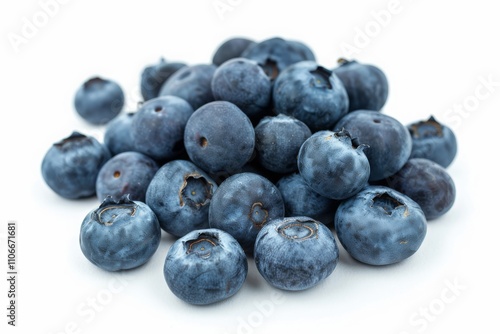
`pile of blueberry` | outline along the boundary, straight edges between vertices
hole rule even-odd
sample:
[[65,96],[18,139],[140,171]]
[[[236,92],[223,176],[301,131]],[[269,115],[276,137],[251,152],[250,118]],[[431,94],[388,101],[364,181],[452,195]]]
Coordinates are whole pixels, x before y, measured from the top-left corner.
[[210,304],[233,296],[243,286],[248,270],[247,257],[253,257],[258,271],[270,285],[283,290],[303,290],[315,286],[333,272],[340,260],[336,237],[350,256],[363,263],[376,266],[393,264],[408,258],[420,248],[426,234],[428,220],[435,219],[449,211],[455,200],[455,184],[445,169],[456,156],[457,144],[453,131],[432,117],[406,126],[381,111],[388,97],[388,82],[383,72],[375,66],[342,59],[333,71],[318,65],[310,48],[301,42],[276,38],[256,42],[243,38],[233,38],[221,44],[214,54],[212,64],[188,65],[163,60],[142,70],[141,89],[144,101],[134,113],[121,113],[124,106],[124,94],[118,83],[97,77],[89,79],[77,90],[74,107],[81,117],[93,124],[107,124],[103,143],[77,132],[53,144],[42,161],[42,176],[51,189],[64,198],[77,199],[96,195],[102,204],[83,219],[80,235],[81,250],[87,259],[104,270],[113,271],[135,268],[147,262],[158,248],[162,229],[176,238],[166,257],[163,271],[167,285],[177,297],[191,304]]

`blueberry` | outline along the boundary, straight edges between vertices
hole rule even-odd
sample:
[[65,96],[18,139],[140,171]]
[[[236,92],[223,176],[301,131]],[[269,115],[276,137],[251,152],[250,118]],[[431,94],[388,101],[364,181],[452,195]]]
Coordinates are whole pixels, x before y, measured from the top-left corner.
[[212,197],[217,188],[215,181],[211,178],[202,170],[189,161],[181,160],[174,160],[163,165],[153,178],[147,190],[146,197],[146,202],[156,214],[159,220],[161,228],[167,232],[177,237],[181,237],[190,232],[197,229],[209,228],[208,217],[209,205]]
[[336,122],[348,112],[348,96],[342,83],[337,76],[328,70],[311,61],[304,61],[295,64],[289,67],[280,74],[276,80],[273,91],[273,101],[276,114],[281,113],[295,117],[305,123],[313,132],[332,128]]
[[103,165],[99,172],[96,183],[96,190],[98,199],[102,201],[108,196],[112,196],[116,198],[120,198],[127,193],[132,200],[144,202],[147,188],[153,178],[159,167],[154,160],[143,154],[136,152],[125,152],[117,155],[112,158]]
[[255,128],[256,144],[257,158],[260,164],[265,168],[273,172],[285,174],[293,172],[297,170],[297,155],[301,146],[305,140],[311,136],[311,132],[307,126],[302,122],[292,117],[281,114],[274,117],[266,117],[261,120]]
[[261,118],[262,116],[269,107],[271,102],[272,83],[260,66],[254,61],[243,58],[236,58],[223,63],[215,72],[211,83],[211,87],[215,100],[222,100],[234,103],[250,118]]
[[325,197],[338,200],[345,199],[356,194],[366,185],[370,174],[370,167],[369,162],[363,151],[367,145],[361,144],[356,140],[352,138],[348,131],[342,130],[338,132],[326,131],[321,131],[316,133],[304,142],[300,149],[298,156],[298,168],[301,175],[309,186],[316,192]]
[[410,135],[406,127],[394,118],[376,111],[364,110],[360,110],[349,113],[345,116],[335,125],[335,129],[340,129],[344,128],[349,131],[353,138],[357,138],[359,142],[370,146],[364,151],[370,163],[370,167],[371,171],[369,181],[378,181],[388,177],[398,172],[408,160],[410,156],[412,148],[412,143]]
[[241,173],[232,176],[222,182],[212,198],[209,209],[209,221],[210,227],[224,230],[236,238],[242,247],[248,254],[252,254],[256,236],[261,228],[268,222],[274,219],[284,217],[284,205],[283,200],[279,191],[269,180],[259,175],[252,173]]
[[213,61],[212,61],[214,65],[219,66],[228,60],[240,57],[243,52],[249,47],[257,43],[249,39],[245,38],[235,37],[237,38],[231,38],[222,43],[217,49],[213,56]]
[[322,222],[326,225],[332,223],[335,212],[340,202],[320,195],[309,187],[303,178],[299,173],[294,173],[282,177],[276,184],[276,185],[282,196],[285,208],[285,216],[289,217],[306,216]]
[[339,259],[339,251],[334,237],[331,231],[320,222],[308,217],[290,217],[274,220],[262,228],[256,239],[254,256],[257,269],[269,284],[276,288],[294,291],[309,289],[324,280],[334,271]]
[[248,263],[244,252],[236,240],[226,232],[215,229],[204,229],[191,232],[176,241],[169,250],[164,265],[164,276],[170,290],[180,299],[188,303],[198,305],[206,305],[221,301],[231,297],[239,291],[245,281],[248,271]]
[[74,105],[78,114],[87,121],[93,124],[99,125],[107,123],[118,115],[124,106],[125,100],[124,94],[121,88],[116,82],[98,77],[93,77],[86,81],[77,91],[74,100]]
[[134,147],[134,151],[140,152],[149,156],[158,161],[171,160],[179,157],[184,151],[183,141],[184,131],[187,122],[193,111],[189,103],[181,98],[174,96],[162,96],[148,101],[142,105],[132,120],[131,130]]
[[241,57],[252,59],[262,66],[264,70],[270,79],[273,80],[283,71],[289,66],[295,63],[306,60],[310,57],[310,54],[304,52],[304,48],[300,46],[295,42],[291,43],[279,37],[275,37],[263,41],[249,47],[242,53]]
[[387,185],[392,188],[408,196],[420,205],[425,215],[427,220],[437,219],[450,210],[454,203],[456,195],[456,190],[453,180],[443,167],[432,161],[420,158],[412,158],[406,163],[401,170],[387,179]]
[[255,142],[255,133],[251,122],[247,116],[235,105],[229,102],[223,101],[216,101],[207,104],[195,111],[186,124],[184,138],[184,144],[189,157],[195,164],[211,174],[224,173],[231,173],[243,167],[251,158],[254,150]]
[[135,114],[135,112],[130,112],[121,115],[110,121],[106,127],[104,138],[104,143],[110,152],[113,156],[121,153],[134,150],[133,140],[131,133],[131,126],[133,117]]
[[353,111],[363,109],[378,111],[385,105],[388,95],[388,82],[384,73],[377,67],[372,65],[362,64],[354,60],[350,61],[343,59],[339,59],[339,66],[332,71],[337,75],[344,85],[349,97],[349,111]]
[[448,127],[437,121],[432,115],[427,121],[421,121],[410,124],[408,127],[412,140],[412,150],[410,158],[425,158],[433,161],[445,168],[449,166],[455,158],[457,151],[457,140],[452,130]]
[[379,186],[368,186],[356,195],[340,204],[335,216],[335,229],[340,242],[349,254],[358,261],[372,265],[386,265],[399,262],[413,255],[421,245],[426,234],[427,226],[425,216],[419,205],[408,197],[390,188]]
[[58,142],[53,144],[46,154],[43,159],[41,168],[43,177],[47,185],[56,193],[64,198],[75,199],[93,196],[96,192],[96,181],[100,168],[112,157],[105,146],[98,142],[95,138],[81,134],[77,132],[73,132],[70,136]]
[[97,209],[90,212],[82,222],[80,233],[80,244],[82,252],[88,260],[98,267],[108,271],[117,271],[135,268],[147,262],[157,250],[160,242],[161,230],[156,217],[146,204],[138,201],[131,201],[127,195],[118,200],[108,197]]
[[186,66],[186,64],[177,62],[167,62],[162,58],[158,63],[145,67],[141,75],[141,93],[145,101],[158,97],[162,86],[166,81],[171,76],[177,71],[182,68]]
[[211,84],[212,78],[216,69],[214,65],[201,64],[199,65],[187,66],[182,68],[169,77],[169,79],[162,85],[159,96],[172,95],[185,99],[192,107],[194,111],[203,105],[213,101],[214,99],[211,89]]

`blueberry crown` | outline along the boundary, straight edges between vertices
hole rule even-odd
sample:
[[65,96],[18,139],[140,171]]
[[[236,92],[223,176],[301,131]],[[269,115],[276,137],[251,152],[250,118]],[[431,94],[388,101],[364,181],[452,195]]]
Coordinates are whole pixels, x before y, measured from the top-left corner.
[[128,215],[132,217],[136,214],[137,206],[130,198],[130,194],[124,194],[121,198],[117,200],[112,196],[107,196],[101,204],[98,209],[93,212],[93,220],[101,224],[108,226],[113,225],[117,219],[125,213],[124,211],[128,211]]
[[73,131],[71,135],[65,138],[58,142],[54,143],[54,146],[59,147],[63,147],[68,143],[80,141],[90,138],[87,136],[76,131]]
[[318,223],[312,220],[291,220],[293,221],[288,221],[282,224],[277,227],[277,232],[284,238],[296,241],[302,241],[313,238],[318,238],[318,231],[319,227]]
[[437,121],[433,116],[429,116],[431,117],[426,121],[421,121],[413,124],[409,126],[409,130],[411,134],[414,138],[418,138],[423,137],[421,138],[432,137],[443,137],[443,128],[442,124]]

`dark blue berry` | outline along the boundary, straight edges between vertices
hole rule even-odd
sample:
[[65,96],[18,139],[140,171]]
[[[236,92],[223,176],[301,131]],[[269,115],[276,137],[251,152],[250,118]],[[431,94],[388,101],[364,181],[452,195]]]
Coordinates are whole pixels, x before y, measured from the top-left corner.
[[255,244],[254,258],[258,270],[268,283],[277,288],[285,290],[297,291],[311,288],[327,278],[333,272],[337,265],[339,257],[339,251],[334,237],[331,231],[321,223],[308,217],[291,217],[274,220],[262,228],[257,237]]
[[248,265],[246,256],[238,242],[230,235],[223,231],[215,229],[203,229],[194,231],[177,240],[169,250],[164,265],[164,277],[171,291],[179,298],[188,303],[198,305],[205,305],[215,303],[231,297],[239,291],[245,281],[248,271]]
[[131,127],[132,137],[135,151],[145,154],[159,161],[171,160],[179,157],[184,151],[183,141],[184,131],[187,121],[193,113],[192,107],[184,99],[174,96],[162,96],[148,101],[142,105],[133,119]]
[[449,166],[455,158],[457,151],[457,140],[452,130],[448,127],[439,122],[432,116],[426,121],[421,121],[410,124],[408,127],[412,140],[412,150],[410,158],[425,158],[433,161],[445,168]]
[[314,132],[320,130],[324,130],[331,129],[338,120],[345,115],[348,111],[349,100],[345,89],[342,83],[336,75],[312,61],[303,61],[290,66],[279,75],[274,84],[273,97],[274,109],[277,114],[282,113],[296,118],[303,122]]
[[400,262],[414,254],[420,247],[426,234],[427,226],[425,216],[419,205],[407,196],[400,193],[393,189],[381,186],[368,186],[359,193],[341,203],[335,215],[335,230],[341,244],[352,257],[361,262],[373,265],[386,265]]
[[116,82],[98,77],[93,77],[85,82],[77,91],[74,100],[74,105],[77,112],[82,118],[91,123],[97,125],[106,124],[120,113],[124,105],[125,101],[124,93],[121,88]]
[[42,163],[42,175],[46,183],[54,192],[63,197],[70,199],[75,199],[93,196],[96,192],[96,180],[101,167],[112,157],[107,148],[92,137],[81,134],[74,131],[72,135],[52,145],[44,157]]
[[112,196],[115,198],[120,198],[124,195],[128,194],[131,200],[145,202],[145,197],[148,186],[157,171],[159,167],[155,161],[146,155],[136,152],[123,152],[113,157],[104,164],[99,172],[96,183],[96,190],[98,199],[102,201],[108,196]]
[[251,158],[254,150],[255,142],[255,134],[254,129],[250,120],[237,106],[229,102],[223,101],[216,101],[207,104],[195,111],[186,124],[184,138],[184,144],[189,157],[195,164],[211,174],[223,173],[227,173],[231,174],[245,165]]
[[108,197],[96,210],[92,210],[85,218],[82,223],[80,233],[80,243],[81,249],[86,258],[95,265],[107,271],[117,271],[135,268],[147,262],[157,250],[160,242],[161,230],[155,215],[146,204],[138,201],[131,201],[127,195],[118,200]]
[[353,138],[357,138],[358,142],[369,145],[364,151],[370,163],[370,182],[382,180],[394,174],[401,169],[408,160],[410,156],[412,148],[412,141],[409,133],[405,126],[394,118],[376,111],[364,110],[360,110],[349,113],[345,116],[335,125],[335,129],[339,130],[343,128],[347,130]]
[[326,131],[319,131],[305,141],[300,150],[298,156],[298,168],[301,175],[307,184],[315,191],[321,195],[328,198],[338,200],[345,199],[354,195],[358,192],[366,185],[370,175],[370,164],[364,152],[366,145],[360,144],[357,140],[352,138],[348,131],[342,130],[338,132]]
[[222,100],[230,102],[239,107],[246,115],[252,119],[260,119],[270,106],[271,102],[272,85],[271,82],[262,69],[255,61],[243,58],[236,58],[228,61],[221,65],[215,72],[211,83],[211,87],[215,100]]
[[335,68],[333,71],[343,83],[349,97],[349,111],[353,111],[363,109],[378,111],[385,105],[388,95],[388,82],[386,76],[379,68],[372,65],[362,64],[356,61],[350,61],[343,59],[339,59],[339,67]]
[[205,172],[191,162],[183,160],[174,160],[163,165],[153,178],[147,190],[146,197],[146,202],[156,214],[159,220],[161,228],[167,232],[177,237],[181,237],[190,232],[197,229],[209,228],[208,214],[210,202],[214,193],[217,189],[217,185],[213,179],[208,176]]

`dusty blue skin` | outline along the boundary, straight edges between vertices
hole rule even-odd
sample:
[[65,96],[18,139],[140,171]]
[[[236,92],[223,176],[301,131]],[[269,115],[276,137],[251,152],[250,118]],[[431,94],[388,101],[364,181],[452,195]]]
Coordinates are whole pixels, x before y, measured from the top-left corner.
[[102,202],[108,196],[112,196],[117,199],[124,195],[129,194],[131,200],[145,202],[145,197],[148,186],[157,171],[159,167],[155,161],[146,155],[136,152],[124,152],[113,157],[105,163],[99,172],[96,183],[96,191],[98,199]]
[[222,182],[214,195],[210,204],[209,213],[209,223],[211,228],[215,228],[223,230],[231,234],[240,244],[247,254],[252,254],[256,237],[261,228],[271,220],[284,217],[284,205],[283,200],[279,191],[269,180],[259,175],[252,173],[241,173],[232,176]]
[[355,196],[341,203],[335,215],[335,229],[339,240],[348,253],[358,261],[372,265],[386,265],[400,262],[414,254],[422,243],[426,234],[427,226],[426,220],[423,212],[418,204],[408,197],[390,188],[379,186],[368,186]]
[[372,65],[361,64],[356,61],[350,61],[340,58],[338,67],[332,71],[337,75],[344,85],[349,97],[349,112],[362,109],[380,111],[387,101],[388,93],[388,81],[384,73],[378,68]]
[[305,61],[306,60],[314,61],[317,59],[316,58],[311,48],[302,42],[293,40],[287,40],[288,44],[292,46],[299,54],[301,54]]
[[214,100],[214,99],[211,89],[211,80],[216,69],[216,65],[199,64],[201,65],[186,66],[175,72],[162,86],[159,96],[172,95],[185,99],[192,107],[194,111],[203,105]]
[[328,198],[338,200],[345,199],[354,195],[362,189],[366,184],[370,175],[370,165],[368,159],[364,153],[367,145],[359,144],[347,131],[343,130],[338,132],[326,131],[321,131],[316,133],[303,143],[298,155],[298,168],[301,175],[309,186],[315,191],[321,195]]
[[219,184],[231,176],[237,174],[247,172],[254,173],[260,175],[264,177],[273,183],[277,182],[281,178],[282,174],[275,173],[268,170],[264,168],[254,159],[253,159],[242,167],[236,170],[231,173],[224,173],[210,174],[211,177]]
[[222,101],[216,101],[207,104],[195,111],[186,124],[184,136],[184,144],[190,159],[198,166],[204,170],[212,174],[227,173],[231,174],[245,165],[251,158],[254,150],[255,142],[255,134],[254,129],[250,120],[239,108],[230,102]]
[[182,68],[186,66],[186,64],[177,62],[166,62],[162,57],[159,62],[153,65],[145,67],[141,75],[141,93],[145,101],[158,97],[162,86],[175,72]]
[[425,215],[427,220],[437,219],[450,210],[455,202],[456,194],[456,190],[453,180],[443,167],[432,161],[420,158],[414,158],[409,160],[400,171],[386,180],[388,186],[408,196],[420,205]]
[[274,220],[262,228],[256,239],[254,256],[257,269],[269,284],[276,288],[285,290],[296,291],[308,289],[316,285],[328,277],[335,270],[339,257],[339,251],[334,237],[331,231],[321,223],[308,217],[291,217]]
[[275,37],[263,41],[249,47],[243,52],[242,57],[254,60],[262,67],[270,79],[273,80],[283,71],[289,66],[298,62],[310,59],[310,53],[305,53],[303,47],[298,46],[296,42],[291,43],[281,38]]
[[77,112],[81,117],[90,123],[98,125],[106,124],[120,113],[124,105],[125,101],[124,94],[120,86],[115,82],[110,80],[97,77],[94,77],[87,80],[77,91],[74,100],[74,105]]
[[121,115],[110,121],[106,127],[104,138],[104,143],[105,145],[113,156],[121,153],[134,150],[133,142],[131,132],[131,126],[133,117],[135,114],[134,112],[130,112]]
[[289,217],[306,216],[322,222],[326,225],[330,225],[333,221],[334,214],[340,202],[322,196],[310,188],[299,173],[293,173],[283,177],[275,184],[282,196],[285,207],[285,216]]
[[256,144],[257,158],[260,164],[265,168],[273,172],[284,174],[293,172],[297,170],[297,155],[301,146],[311,135],[310,129],[302,122],[292,117],[281,114],[274,117],[266,117],[261,120],[255,128]]
[[47,185],[56,193],[64,198],[75,199],[89,197],[95,195],[96,191],[96,181],[100,168],[112,157],[107,148],[92,137],[86,136],[77,132],[73,132],[72,135],[58,142],[53,144],[44,157],[41,166],[42,175]]
[[209,205],[212,197],[217,188],[215,181],[211,178],[202,170],[189,161],[183,160],[174,160],[163,165],[157,173],[149,185],[146,195],[146,202],[155,213],[159,220],[161,228],[167,232],[177,237],[181,237],[190,232],[197,229],[209,228],[208,217]]
[[457,152],[457,140],[452,130],[448,127],[438,122],[432,115],[428,120],[416,122],[407,126],[412,139],[412,150],[410,158],[423,158],[431,160],[446,168],[451,164],[455,157]]
[[150,100],[143,104],[134,117],[131,126],[131,130],[134,147],[134,151],[140,152],[149,156],[158,161],[166,161],[174,159],[180,156],[184,151],[183,141],[184,129],[188,120],[193,113],[191,105],[181,98],[174,96],[163,96]]
[[412,148],[412,141],[409,133],[405,126],[394,118],[376,111],[364,110],[358,110],[348,114],[337,123],[334,128],[338,130],[343,128],[347,130],[353,138],[357,138],[359,142],[369,146],[364,151],[370,163],[370,167],[371,171],[369,181],[378,181],[388,177],[398,172],[408,160],[410,156]]
[[349,102],[347,93],[342,83],[336,75],[312,61],[304,61],[290,66],[279,75],[275,82],[273,92],[273,101],[276,114],[282,113],[297,118],[303,122],[314,132],[321,130],[331,129],[337,121],[347,113]]
[[236,38],[231,38],[222,43],[217,49],[213,56],[213,60],[212,61],[214,65],[219,66],[225,62],[231,59],[240,57],[243,52],[249,47],[257,43],[249,39],[245,38],[238,37]]
[[215,229],[203,229],[194,231],[177,240],[168,251],[164,266],[164,276],[170,290],[180,299],[188,303],[196,305],[207,305],[227,299],[237,293],[242,286],[246,278],[248,270],[248,265],[246,256],[238,242],[230,235],[223,231]]
[[132,201],[126,196],[117,201],[108,197],[97,209],[90,212],[83,221],[80,232],[80,244],[82,252],[89,261],[100,268],[109,271],[117,271],[135,268],[147,262],[157,250],[160,241],[161,231],[157,218],[147,205],[138,201]]
[[251,119],[261,118],[271,104],[272,83],[260,66],[254,61],[243,58],[236,58],[228,61],[217,68],[212,79],[211,87],[215,100],[221,100],[230,102],[236,105]]

